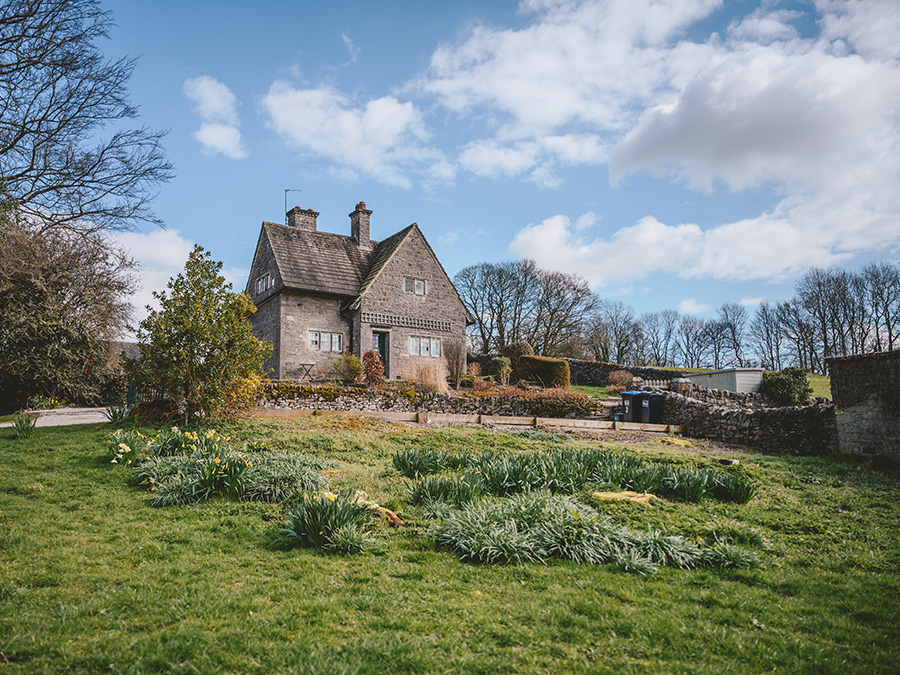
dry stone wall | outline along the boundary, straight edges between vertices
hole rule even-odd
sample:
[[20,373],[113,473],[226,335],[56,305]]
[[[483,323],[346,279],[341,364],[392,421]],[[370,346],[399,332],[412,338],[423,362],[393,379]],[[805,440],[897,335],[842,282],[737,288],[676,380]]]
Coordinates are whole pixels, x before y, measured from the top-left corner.
[[845,453],[888,456],[900,461],[900,351],[894,351],[854,356],[836,357],[826,360],[831,380],[831,385],[836,411],[837,434],[840,451]]
[[573,405],[559,400],[552,395],[532,397],[500,394],[495,396],[473,395],[454,396],[445,394],[416,391],[413,387],[399,383],[371,389],[349,385],[328,384],[316,385],[291,381],[282,381],[265,384],[258,400],[259,407],[271,409],[320,410],[345,410],[497,415],[515,416],[568,417],[582,419],[594,419],[607,415],[601,402],[577,395],[572,397]]
[[803,454],[820,455],[837,451],[834,406],[825,399],[817,399],[813,405],[793,407],[763,407],[747,408],[736,405],[734,400],[725,405],[682,395],[674,392],[660,391],[666,398],[662,411],[662,423],[682,425],[686,437],[704,438],[776,451],[788,450]]
[[609,376],[612,372],[626,370],[634,376],[647,380],[668,380],[681,377],[687,372],[695,372],[687,369],[674,369],[654,368],[635,366],[627,366],[611,363],[568,359],[570,366],[570,376],[573,384],[597,386],[609,386]]

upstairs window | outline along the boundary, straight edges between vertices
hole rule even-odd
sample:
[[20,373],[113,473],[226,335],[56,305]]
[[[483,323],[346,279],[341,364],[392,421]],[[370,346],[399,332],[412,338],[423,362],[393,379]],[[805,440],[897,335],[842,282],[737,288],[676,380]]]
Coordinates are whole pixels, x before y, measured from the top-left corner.
[[409,293],[413,293],[417,295],[426,295],[426,284],[424,280],[411,278],[406,278],[404,286],[405,292]]
[[267,274],[261,276],[257,279],[256,286],[256,295],[259,295],[273,286],[271,275],[267,273]]

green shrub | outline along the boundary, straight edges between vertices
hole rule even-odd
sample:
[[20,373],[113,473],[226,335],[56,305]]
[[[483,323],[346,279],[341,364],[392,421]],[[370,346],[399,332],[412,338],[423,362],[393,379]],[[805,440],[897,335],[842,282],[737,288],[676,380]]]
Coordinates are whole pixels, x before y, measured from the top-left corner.
[[808,403],[812,389],[809,384],[806,372],[799,368],[787,368],[781,371],[769,372],[764,372],[759,391],[780,406],[791,406],[804,405]]
[[357,553],[370,546],[374,541],[369,527],[371,519],[369,508],[359,502],[357,495],[351,489],[339,494],[325,492],[312,496],[305,496],[287,510],[285,518],[285,527],[282,531],[302,546],[322,548],[329,551],[348,554]]
[[638,549],[642,556],[653,563],[683,569],[691,569],[701,562],[702,554],[700,547],[680,536],[667,535],[663,532],[650,526],[647,533],[638,543]]
[[356,356],[348,353],[336,358],[332,365],[332,371],[345,380],[352,383],[359,381],[365,370],[363,362]]
[[744,569],[756,567],[759,563],[759,558],[757,554],[751,551],[746,550],[725,542],[716,542],[710,547],[703,550],[701,560],[706,566],[730,569]]
[[684,563],[681,542],[676,539],[662,541],[654,548],[666,554],[659,554],[659,562],[653,561],[643,553],[641,539],[574,499],[538,491],[525,493],[497,502],[478,502],[450,512],[432,534],[438,547],[455,553],[462,560],[475,563],[499,564],[541,562],[554,558],[597,564],[611,562],[624,571],[642,574],[653,573],[658,565],[670,562]]
[[111,405],[106,407],[104,414],[109,422],[119,422],[127,418],[130,411],[130,406],[126,405]]
[[25,414],[24,413],[14,415],[13,422],[13,428],[16,439],[26,439],[30,437],[35,427],[38,418],[38,414]]
[[737,474],[720,473],[716,475],[713,480],[713,496],[720,501],[732,502],[744,504],[750,501],[756,493],[757,487],[753,481],[745,476]]
[[570,385],[570,371],[568,361],[541,356],[523,355],[518,358],[517,368],[519,379],[540,383],[544,387],[567,389]]
[[321,471],[327,464],[304,455],[296,454],[280,454],[271,456],[261,455],[253,458],[244,478],[243,491],[239,498],[246,501],[261,501],[271,503],[284,502],[300,492],[319,489],[327,482]]
[[510,359],[504,356],[494,357],[491,362],[492,366],[492,369],[500,384],[504,386],[508,385],[512,369]]
[[527,342],[523,341],[515,341],[505,346],[502,351],[504,357],[509,358],[513,369],[512,376],[516,382],[520,380],[521,376],[518,371],[518,358],[524,355],[534,355],[533,347]]
[[393,467],[405,477],[414,479],[423,476],[440,472],[447,468],[447,453],[441,450],[428,448],[416,448],[397,451],[393,456]]
[[150,438],[136,430],[128,431],[118,429],[106,435],[107,448],[111,463],[122,463],[127,465],[146,459],[148,455],[147,449]]
[[447,478],[430,476],[422,479],[413,484],[408,490],[411,496],[411,501],[417,505],[432,505],[436,503],[445,503],[459,506],[471,502],[483,494],[483,487],[481,481],[472,476],[464,477]]

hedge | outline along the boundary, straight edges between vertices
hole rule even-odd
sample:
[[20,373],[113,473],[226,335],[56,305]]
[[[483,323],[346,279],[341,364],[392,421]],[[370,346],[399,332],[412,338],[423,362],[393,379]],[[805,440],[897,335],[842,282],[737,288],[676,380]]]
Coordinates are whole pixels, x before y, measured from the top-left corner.
[[523,355],[518,358],[517,370],[519,379],[537,382],[546,387],[567,389],[570,385],[570,373],[568,361],[547,357],[528,355]]

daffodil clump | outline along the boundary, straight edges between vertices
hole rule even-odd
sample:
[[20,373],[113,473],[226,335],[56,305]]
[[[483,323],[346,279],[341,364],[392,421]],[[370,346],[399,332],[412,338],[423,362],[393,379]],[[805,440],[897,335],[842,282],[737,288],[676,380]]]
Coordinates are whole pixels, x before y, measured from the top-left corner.
[[111,463],[118,463],[130,465],[137,461],[145,459],[149,456],[148,445],[151,439],[137,430],[126,431],[122,429],[116,429],[115,431],[108,433],[106,438],[107,448]]
[[107,435],[107,446],[112,462],[133,466],[137,475],[137,481],[152,493],[151,505],[164,506],[195,503],[214,496],[275,503],[287,500],[299,492],[320,489],[327,481],[322,472],[329,464],[298,454],[276,454],[268,452],[246,452],[232,449],[229,437],[224,437],[214,429],[203,431],[182,430],[172,426],[149,436],[137,431],[116,430]]
[[375,541],[371,529],[372,521],[370,504],[365,501],[357,491],[349,490],[337,494],[326,490],[313,495],[306,494],[286,511],[284,533],[302,546],[322,548],[329,551],[347,554],[358,553],[370,547]]

